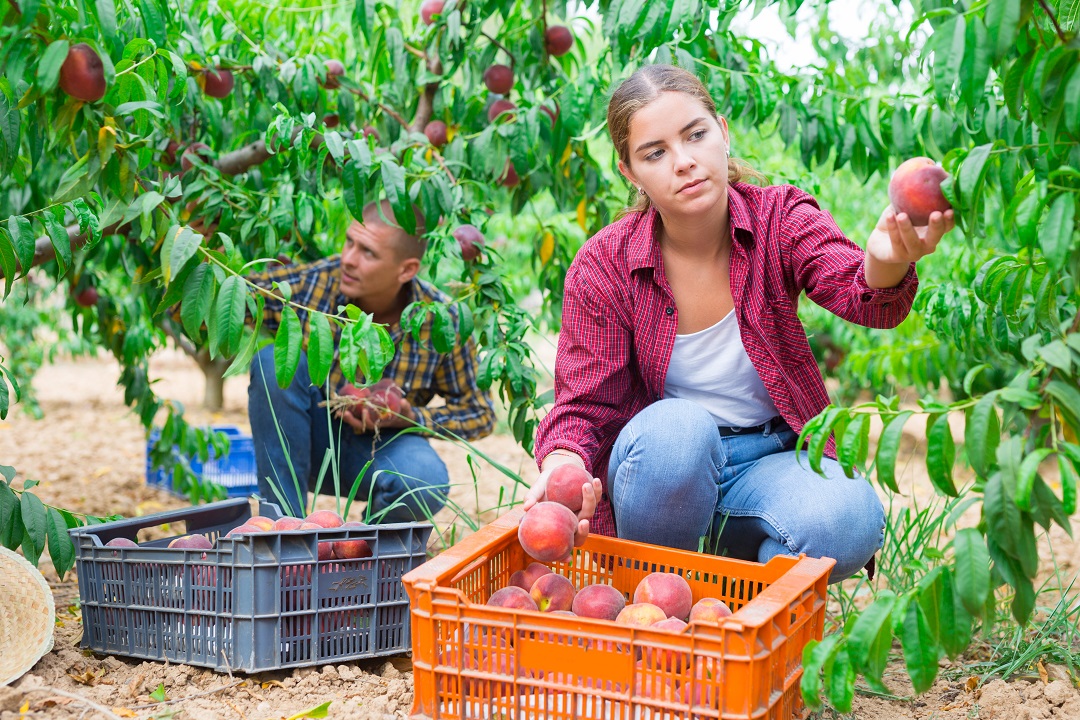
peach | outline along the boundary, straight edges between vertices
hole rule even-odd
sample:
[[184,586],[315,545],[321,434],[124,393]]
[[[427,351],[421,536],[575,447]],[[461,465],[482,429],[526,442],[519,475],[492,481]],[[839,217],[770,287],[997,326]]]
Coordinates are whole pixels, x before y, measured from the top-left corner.
[[448,143],[448,129],[446,123],[441,120],[434,120],[426,124],[424,130],[424,134],[432,145],[437,148],[442,148]]
[[[655,658],[653,665],[669,672],[682,672],[683,668],[689,666],[690,660],[689,654],[675,650],[660,648],[645,648],[645,655],[649,658]],[[675,633],[683,633],[689,625],[678,618],[670,617],[652,625],[650,629],[669,631]]]
[[670,701],[675,701],[679,698],[674,679],[653,669],[648,669],[644,661],[639,660],[635,665],[635,678],[636,694],[643,698]]
[[474,226],[470,224],[463,224],[453,230],[452,235],[458,243],[461,250],[462,258],[467,262],[471,262],[477,259],[482,253],[485,243],[485,239],[482,233]]
[[108,541],[105,545],[108,547],[138,547],[137,543],[127,538],[115,538]]
[[537,578],[530,591],[530,595],[540,611],[548,612],[556,610],[571,610],[577,590],[571,581],[560,575],[553,573],[548,573]]
[[[317,554],[318,560],[322,561],[332,559],[333,555],[333,547],[334,543],[331,541],[323,541],[318,543]],[[305,521],[296,529],[303,530],[319,530],[326,529],[326,527],[313,522]],[[319,511],[335,515],[329,511]]]
[[618,614],[615,620],[617,624],[630,626],[641,627],[651,626],[668,618],[663,609],[650,603],[645,602],[626,605]]
[[559,25],[550,25],[545,32],[545,46],[548,53],[554,56],[560,56],[566,54],[571,48],[574,42],[574,38],[572,33],[569,28]]
[[503,173],[498,179],[501,185],[505,187],[516,187],[520,182],[520,178],[511,161],[508,159]]
[[722,686],[720,674],[717,668],[718,660],[698,657],[694,664],[693,680],[684,679],[680,692],[682,702],[695,706],[702,706],[718,708],[720,704],[720,693]]
[[70,47],[60,69],[59,78],[59,86],[68,95],[84,102],[96,102],[105,95],[107,88],[104,72],[104,67],[99,55],[92,47],[85,43],[79,43]]
[[250,525],[258,527],[265,531],[271,531],[274,527],[275,522],[273,519],[259,515],[258,516],[254,516],[245,521],[244,525]]
[[561,503],[576,514],[582,509],[583,501],[583,486],[590,484],[592,479],[589,473],[584,469],[575,464],[569,463],[555,467],[549,476],[545,493],[545,500]]
[[241,534],[255,534],[264,532],[264,530],[257,526],[245,523],[229,531],[225,536],[226,538]]
[[345,68],[342,62],[336,59],[325,60],[326,78],[322,84],[325,89],[337,89],[340,85],[339,78],[345,74]]
[[688,620],[691,607],[693,603],[692,592],[688,583],[682,576],[672,573],[657,572],[648,575],[640,581],[634,593],[634,603],[651,603],[660,607],[664,612],[666,617],[675,617],[684,621]]
[[578,525],[577,516],[566,507],[558,503],[545,501],[536,504],[524,515],[519,524],[518,537],[520,544],[527,554],[542,562],[552,562],[569,558],[573,550],[575,533]]
[[944,212],[952,207],[941,192],[941,183],[949,175],[930,158],[916,157],[901,163],[891,177],[888,189],[889,198],[895,212],[907,214],[914,226],[924,226],[928,224],[931,212]]
[[211,150],[209,146],[204,143],[198,142],[194,142],[187,147],[181,155],[181,171],[185,172],[194,166],[191,157],[196,157],[205,162],[211,162],[209,155]]
[[304,521],[298,518],[286,516],[275,521],[272,530],[277,531],[296,530],[302,525]]
[[689,616],[689,622],[700,622],[717,623],[723,618],[731,615],[732,611],[726,603],[716,598],[707,597],[701,599],[695,603],[691,609]]
[[627,604],[623,594],[612,586],[601,584],[592,584],[581,589],[575,597],[572,606],[572,611],[579,616],[609,620],[615,620]]
[[327,510],[321,510],[310,513],[305,519],[305,522],[314,524],[321,528],[334,528],[341,527],[344,522],[340,515],[335,512]]
[[422,22],[426,25],[430,25],[434,23],[434,15],[441,15],[444,9],[444,0],[424,0],[420,6],[420,10]]
[[514,75],[511,68],[502,64],[493,64],[484,71],[482,78],[484,83],[490,92],[502,95],[508,94],[512,88],[514,83]]
[[404,396],[403,390],[390,379],[384,378],[370,387],[371,396],[367,403],[379,411],[380,416],[387,416],[393,414],[400,414],[402,407],[401,402]]
[[518,570],[511,575],[509,581],[509,585],[519,587],[527,592],[531,591],[532,586],[539,577],[552,572],[550,568],[540,563],[532,562],[523,570]]
[[514,609],[533,610],[538,610],[537,604],[529,593],[515,586],[510,586],[496,591],[489,598],[485,605],[497,607],[502,607]]
[[[356,559],[369,557],[373,554],[368,542],[363,539],[348,539],[339,541],[333,543],[333,552],[335,557],[341,559]],[[363,523],[351,521],[343,524],[342,528],[365,528]]]
[[487,114],[490,121],[494,121],[501,113],[506,113],[510,116],[514,115],[513,111],[517,108],[516,104],[509,100],[503,99],[499,99],[492,103],[488,110]]
[[216,69],[208,69],[204,72],[203,79],[203,91],[207,96],[220,99],[224,98],[231,94],[234,88],[235,80],[233,73],[227,69],[218,68]]
[[206,537],[200,534],[192,534],[175,538],[167,544],[169,548],[192,549],[212,549],[213,545]]

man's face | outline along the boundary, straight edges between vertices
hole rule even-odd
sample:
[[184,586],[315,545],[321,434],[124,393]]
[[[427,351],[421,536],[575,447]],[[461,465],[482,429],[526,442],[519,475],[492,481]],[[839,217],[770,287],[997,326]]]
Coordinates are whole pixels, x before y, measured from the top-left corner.
[[380,223],[370,223],[366,225],[354,221],[348,228],[341,256],[341,269],[340,290],[343,295],[351,300],[361,301],[366,300],[381,301],[396,295],[409,276],[404,267],[408,259],[399,257],[395,235],[396,230]]

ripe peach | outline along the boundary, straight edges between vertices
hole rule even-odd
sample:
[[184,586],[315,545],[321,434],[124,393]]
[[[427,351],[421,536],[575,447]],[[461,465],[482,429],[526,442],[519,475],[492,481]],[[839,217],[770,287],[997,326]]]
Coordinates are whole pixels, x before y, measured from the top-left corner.
[[375,127],[371,125],[365,125],[362,130],[363,134],[365,138],[372,136],[374,137],[376,142],[381,141],[381,135]]
[[552,128],[554,127],[561,111],[559,104],[553,102],[554,108],[553,110],[545,104],[541,106],[540,110],[548,115],[551,121]]
[[300,528],[304,521],[298,518],[286,516],[275,521],[272,530],[276,531],[295,530]]
[[581,589],[575,597],[572,606],[572,611],[579,616],[610,620],[615,620],[626,605],[624,595],[612,586],[601,584],[592,584]]
[[[335,557],[341,559],[356,559],[369,557],[373,554],[368,542],[363,539],[348,539],[333,543],[333,552]],[[343,524],[342,528],[361,528],[365,527],[363,523],[351,521]]]
[[424,132],[430,143],[437,148],[442,148],[447,144],[448,140],[447,127],[446,123],[440,120],[433,120],[425,126]]
[[492,103],[488,110],[487,114],[490,121],[494,121],[501,113],[508,112],[512,117],[513,111],[517,108],[516,104],[511,101],[504,99],[499,99]]
[[650,603],[643,602],[626,605],[616,616],[615,623],[622,625],[643,627],[653,625],[668,618],[663,609]]
[[930,158],[916,157],[901,163],[890,179],[888,190],[889,199],[896,213],[906,213],[914,226],[924,226],[928,224],[931,213],[935,211],[942,212],[952,208],[941,190],[941,182],[947,177],[947,173]]
[[253,525],[267,531],[269,531],[273,529],[275,521],[272,519],[261,515],[257,515],[248,519],[244,524],[249,525]]
[[497,607],[504,607],[513,609],[534,610],[538,610],[537,605],[529,593],[515,586],[508,586],[493,593],[489,598],[485,605]]
[[181,155],[181,171],[185,172],[193,167],[193,163],[189,157],[196,155],[202,160],[206,162],[210,162],[208,155],[210,149],[208,145],[200,142],[195,142],[188,146]]
[[106,547],[138,547],[137,543],[127,538],[114,538],[105,544]]
[[335,512],[327,510],[321,510],[310,513],[304,520],[307,523],[312,523],[321,528],[335,528],[340,527],[344,524],[344,520]]
[[518,538],[522,547],[528,555],[542,562],[551,562],[566,559],[571,555],[574,545],[574,538],[578,523],[577,516],[562,504],[544,501],[536,504],[521,519],[518,532]]
[[700,622],[717,623],[723,618],[731,615],[732,611],[726,603],[718,599],[706,597],[701,599],[695,603],[691,609],[689,616],[689,622],[699,621]]
[[[334,543],[331,541],[322,541],[318,543],[317,554],[317,558],[321,561],[328,560],[333,558],[333,547]],[[305,521],[296,529],[303,530],[321,530],[330,527],[338,527],[336,526],[325,526],[312,522]],[[318,511],[335,515],[329,511]]]
[[191,534],[174,538],[167,546],[171,548],[190,549],[212,549],[213,545],[206,537],[200,534]]
[[560,56],[566,54],[571,48],[574,42],[574,38],[572,33],[569,28],[559,25],[553,25],[548,27],[545,33],[545,46],[549,54],[555,56]]
[[577,590],[571,581],[560,575],[553,573],[548,573],[537,578],[530,591],[531,596],[540,611],[571,610]]
[[514,78],[513,72],[511,68],[502,64],[494,64],[486,69],[483,75],[483,81],[487,88],[493,93],[505,95],[509,93],[513,86]]
[[[689,666],[690,660],[689,654],[675,650],[645,648],[645,658],[654,658],[652,665],[663,669],[669,672],[682,672],[683,668]],[[689,625],[678,618],[670,617],[651,626],[651,629],[669,631],[675,633],[683,633]]]
[[675,701],[678,697],[678,693],[674,679],[653,669],[649,669],[643,660],[639,660],[635,665],[635,678],[636,694],[644,698],[668,701]]
[[99,292],[93,287],[86,287],[74,296],[76,304],[82,307],[95,307],[99,299]]
[[691,607],[693,603],[692,592],[688,583],[682,576],[672,573],[651,573],[641,580],[635,590],[634,597],[634,603],[651,603],[663,609],[666,617],[675,617],[684,621],[688,619]]
[[434,16],[442,14],[445,5],[444,0],[424,0],[420,7],[421,16],[422,20],[425,25],[430,25],[434,23]]
[[477,259],[481,254],[485,243],[485,239],[482,233],[474,226],[470,224],[463,224],[453,230],[452,235],[458,243],[462,254],[462,258],[467,262],[471,262]]
[[92,47],[83,42],[70,47],[60,70],[59,79],[59,86],[68,95],[84,102],[96,102],[105,95],[107,86],[104,74],[104,67],[99,55]]
[[233,73],[229,70],[219,68],[214,69],[207,69],[203,75],[203,91],[207,96],[220,99],[224,98],[231,94],[234,88],[235,80]]
[[379,411],[381,417],[401,412],[402,407],[401,402],[404,396],[403,390],[390,379],[383,378],[369,388],[371,393],[369,400],[369,404]]
[[326,128],[330,129],[336,127],[340,124],[340,118],[338,114],[334,113],[330,113],[323,116],[322,121]]
[[591,483],[592,478],[587,471],[575,464],[569,463],[555,467],[549,476],[546,489],[545,500],[559,503],[569,508],[572,512],[577,513],[582,509],[583,499],[582,500],[583,487]]
[[551,569],[540,563],[532,562],[523,570],[519,570],[515,572],[510,576],[509,585],[519,587],[527,592],[531,591],[532,586],[541,575],[545,575],[551,573]]
[[169,139],[165,147],[162,151],[161,158],[161,162],[168,167],[174,166],[176,162],[177,154],[181,147],[180,143],[173,139]]
[[511,161],[508,159],[503,172],[499,179],[499,181],[502,186],[511,188],[516,186],[520,183],[520,179]]
[[264,532],[264,529],[258,526],[245,523],[233,529],[226,533],[225,537],[230,537],[241,534],[255,534]]
[[333,59],[325,61],[326,77],[322,84],[325,89],[337,89],[340,85],[338,78],[345,74],[345,68],[343,64],[340,60]]
[[693,680],[684,679],[680,692],[682,702],[695,706],[718,708],[720,704],[720,693],[722,686],[721,676],[718,670],[718,662],[714,659],[702,658],[698,657],[694,664]]

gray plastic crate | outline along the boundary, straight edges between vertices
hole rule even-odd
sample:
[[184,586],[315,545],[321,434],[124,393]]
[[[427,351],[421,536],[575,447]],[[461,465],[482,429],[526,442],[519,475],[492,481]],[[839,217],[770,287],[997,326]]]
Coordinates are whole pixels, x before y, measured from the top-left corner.
[[[251,516],[248,498],[237,498],[206,505],[72,529],[84,629],[82,646],[95,652],[250,673],[404,653],[410,649],[409,604],[400,577],[426,560],[426,543],[433,527],[427,523],[403,523],[338,529],[288,531],[227,537],[223,535]],[[216,545],[210,551],[167,548],[170,538],[144,543],[134,548],[104,547],[114,537],[135,540],[138,529],[166,524],[186,524],[186,534],[201,533]],[[364,538],[372,548],[372,557],[354,560],[317,560],[318,542]],[[282,516],[277,504],[261,503],[259,513],[273,519]]]

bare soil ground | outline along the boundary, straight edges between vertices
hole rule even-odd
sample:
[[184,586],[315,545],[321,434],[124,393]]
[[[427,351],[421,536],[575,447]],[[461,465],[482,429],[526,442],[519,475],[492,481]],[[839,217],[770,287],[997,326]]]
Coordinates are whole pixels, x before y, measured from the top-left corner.
[[[237,677],[196,668],[93,655],[79,648],[82,630],[74,572],[61,581],[45,559],[41,567],[53,590],[57,611],[55,646],[26,676],[9,688],[0,688],[0,720],[55,718],[62,720],[100,717],[179,718],[183,720],[286,718],[329,701],[329,717],[367,719],[406,718],[412,703],[413,678],[409,657]],[[119,368],[109,360],[88,360],[47,366],[34,381],[46,419],[37,422],[16,411],[0,424],[0,463],[16,467],[22,477],[41,481],[36,491],[45,502],[79,512],[135,516],[185,506],[185,502],[145,485],[145,434],[137,419],[123,405],[122,392],[115,384]],[[980,687],[962,665],[944,664],[942,676],[931,691],[915,699],[885,699],[859,694],[851,717],[863,720],[892,720],[898,718],[1015,718],[1022,719],[1080,718],[1080,697],[1066,669],[1050,665],[1045,679],[1036,674],[1018,681],[991,680]],[[483,523],[494,519],[524,490],[487,463],[456,446],[435,443],[451,472],[454,500]],[[226,385],[225,410],[212,416],[199,410],[203,376],[180,354],[163,353],[153,361],[152,377],[160,394],[183,402],[193,423],[231,423],[247,429],[245,378],[232,379]],[[534,463],[508,435],[496,434],[475,444],[480,452],[531,480]],[[1051,544],[1060,571],[1069,579],[1080,569],[1080,550],[1064,532],[1056,532],[1042,547],[1046,574],[1052,573]],[[925,502],[933,495],[919,463],[907,463],[902,486],[908,490],[904,502]],[[911,688],[900,662],[893,661],[885,680],[898,696],[910,696]],[[470,532],[447,511],[436,520],[447,542]],[[163,686],[166,702],[150,695]],[[906,453],[915,446],[911,436]]]

